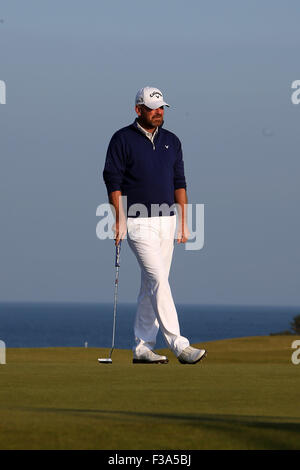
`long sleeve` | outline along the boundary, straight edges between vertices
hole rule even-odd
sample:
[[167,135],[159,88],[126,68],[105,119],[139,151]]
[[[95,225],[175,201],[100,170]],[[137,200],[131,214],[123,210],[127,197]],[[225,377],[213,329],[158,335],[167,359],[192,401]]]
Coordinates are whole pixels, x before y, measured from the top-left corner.
[[117,134],[114,134],[109,144],[106,156],[105,166],[103,172],[103,177],[107,190],[108,195],[113,191],[122,190],[122,185],[123,177],[125,170],[126,162],[126,158],[121,139],[119,138]]
[[178,138],[178,147],[176,160],[174,164],[174,188],[175,190],[181,188],[186,188],[186,181],[184,171],[184,165],[182,151],[181,143]]

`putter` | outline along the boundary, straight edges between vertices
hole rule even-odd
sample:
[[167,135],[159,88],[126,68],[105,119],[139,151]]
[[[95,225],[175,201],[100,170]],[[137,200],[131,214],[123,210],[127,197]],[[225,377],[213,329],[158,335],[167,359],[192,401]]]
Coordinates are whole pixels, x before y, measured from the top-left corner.
[[104,364],[112,364],[112,354],[114,349],[115,339],[116,320],[117,302],[118,283],[119,271],[120,263],[120,259],[121,239],[116,247],[115,267],[116,267],[115,285],[114,298],[113,322],[112,344],[111,350],[108,358],[98,358],[98,362]]

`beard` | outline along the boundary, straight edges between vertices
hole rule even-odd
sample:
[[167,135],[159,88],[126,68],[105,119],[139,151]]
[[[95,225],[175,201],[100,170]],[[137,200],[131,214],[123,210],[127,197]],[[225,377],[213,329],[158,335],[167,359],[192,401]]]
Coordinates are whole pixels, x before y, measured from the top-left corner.
[[156,115],[152,116],[154,117],[148,118],[145,116],[141,116],[139,120],[141,125],[143,126],[143,125],[147,128],[149,128],[158,127],[162,125],[164,121],[163,122],[163,117],[160,115],[154,116]]
[[161,125],[161,124],[163,121],[163,117],[159,115],[157,116],[153,116],[151,119],[151,120],[156,126]]

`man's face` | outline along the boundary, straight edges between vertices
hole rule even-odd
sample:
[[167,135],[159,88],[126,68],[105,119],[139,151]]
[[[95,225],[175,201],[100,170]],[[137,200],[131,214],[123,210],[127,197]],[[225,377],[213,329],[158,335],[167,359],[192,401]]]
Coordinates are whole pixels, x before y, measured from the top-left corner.
[[153,110],[144,105],[139,105],[135,107],[135,108],[138,115],[140,124],[147,129],[153,129],[161,125],[162,125],[163,121],[164,111],[164,106],[161,107]]

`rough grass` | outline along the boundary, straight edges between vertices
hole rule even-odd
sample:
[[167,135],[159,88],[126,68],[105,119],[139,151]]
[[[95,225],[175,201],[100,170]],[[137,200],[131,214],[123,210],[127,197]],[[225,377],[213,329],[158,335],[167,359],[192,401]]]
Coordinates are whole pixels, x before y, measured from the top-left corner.
[[168,365],[154,365],[132,364],[131,352],[126,350],[114,350],[112,365],[98,364],[97,357],[107,357],[108,350],[88,348],[7,349],[7,365],[0,366],[0,449],[228,449],[300,449],[300,365],[293,365],[291,361],[291,341],[300,338],[295,336],[270,336],[245,338],[208,342],[204,344],[208,351],[208,358],[195,365],[182,365],[168,350],[160,350],[171,359]]

